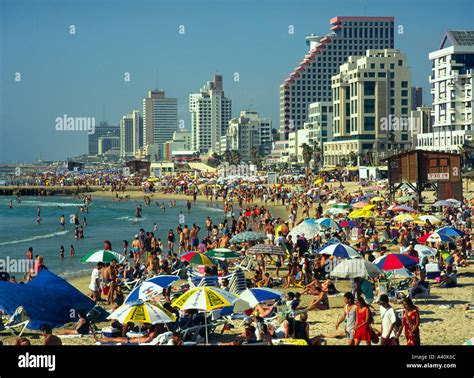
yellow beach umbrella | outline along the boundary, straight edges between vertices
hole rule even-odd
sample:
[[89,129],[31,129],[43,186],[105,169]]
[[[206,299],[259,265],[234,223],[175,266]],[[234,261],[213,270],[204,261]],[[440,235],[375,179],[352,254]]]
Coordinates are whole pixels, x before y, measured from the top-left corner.
[[381,202],[385,201],[385,199],[381,197],[373,197],[371,200],[371,202]]
[[415,215],[409,214],[401,214],[394,217],[393,220],[404,223],[407,222],[419,222],[420,220]]
[[371,205],[367,205],[362,208],[362,211],[366,211],[374,209],[377,206],[373,204]]
[[[182,310],[190,310],[192,309],[207,312],[231,306],[233,306],[233,312],[242,312],[251,308],[249,304],[235,295],[220,288],[214,287],[197,287],[186,292],[175,300],[173,301],[172,306]],[[205,313],[206,343],[208,343],[207,322],[207,317]]]
[[318,185],[324,183],[324,179],[320,178],[321,179],[317,179],[314,183],[314,185]]

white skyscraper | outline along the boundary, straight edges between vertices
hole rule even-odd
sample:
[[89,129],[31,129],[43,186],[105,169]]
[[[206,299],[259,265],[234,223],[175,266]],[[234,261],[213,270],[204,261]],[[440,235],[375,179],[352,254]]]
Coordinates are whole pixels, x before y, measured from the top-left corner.
[[165,91],[156,91],[149,91],[147,97],[143,99],[143,114],[144,146],[155,144],[161,145],[167,141],[172,139],[173,134],[178,128],[178,123],[177,98],[166,98]]
[[432,62],[432,73],[429,79],[431,86],[431,93],[433,97],[433,104],[431,114],[433,118],[432,132],[417,135],[417,147],[421,149],[451,152],[458,152],[465,142],[474,140],[474,129],[472,85],[474,62],[474,31],[450,31],[445,34],[439,50],[430,53],[429,58]]
[[190,94],[189,101],[189,108],[191,115],[193,149],[203,153],[207,153],[215,150],[216,142],[220,141],[221,136],[225,135],[227,129],[228,123],[231,118],[231,100],[225,97],[222,84],[222,76],[216,75],[213,80],[208,82],[199,92]]
[[125,115],[120,122],[120,156],[123,158],[127,156],[134,156],[143,145],[143,120],[140,115],[138,110],[135,110],[130,114]]

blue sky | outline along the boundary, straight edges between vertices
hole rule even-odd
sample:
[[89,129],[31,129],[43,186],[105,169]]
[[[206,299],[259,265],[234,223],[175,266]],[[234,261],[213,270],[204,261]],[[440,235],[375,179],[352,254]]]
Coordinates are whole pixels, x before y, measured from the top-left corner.
[[[233,115],[248,107],[273,120],[274,127],[278,127],[278,100],[279,85],[299,62],[306,52],[305,36],[311,32],[320,35],[329,32],[329,19],[335,16],[395,16],[395,26],[403,25],[404,33],[395,35],[395,47],[407,54],[412,71],[412,84],[424,87],[424,103],[430,104],[428,77],[430,73],[429,52],[438,48],[444,32],[451,29],[474,29],[474,9],[472,0],[390,1],[333,0],[329,1],[303,0],[175,0],[171,1],[131,0],[114,1],[106,0],[0,0],[0,72],[1,86],[0,109],[0,163],[14,163],[46,159],[62,159],[87,152],[87,136],[85,132],[61,132],[55,130],[55,118],[64,116],[95,117],[97,121],[106,120],[111,124],[118,124],[120,117],[134,109],[142,110],[142,100],[148,90],[158,87],[166,91],[167,95],[178,98],[178,115],[189,129],[188,95],[199,88],[215,74],[223,74],[225,92],[233,101]],[[130,72],[131,82],[124,81],[124,72]],[[295,34],[288,34],[288,25],[294,25]],[[240,81],[233,82],[234,72],[239,73]],[[70,35],[70,25],[75,25],[75,35]],[[180,25],[185,26],[185,35],[179,33]],[[21,73],[21,81],[15,81],[16,72]]]

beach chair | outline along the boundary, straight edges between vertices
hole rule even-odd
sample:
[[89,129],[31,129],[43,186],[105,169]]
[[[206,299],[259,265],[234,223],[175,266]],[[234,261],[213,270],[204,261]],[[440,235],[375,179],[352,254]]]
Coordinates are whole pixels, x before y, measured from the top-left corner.
[[229,281],[229,292],[238,295],[242,292],[247,288],[247,283],[246,279],[245,274],[242,270],[238,269],[233,274]]
[[[5,323],[3,327],[14,335],[14,336],[21,337],[23,333],[28,325],[30,321],[23,307],[19,306]],[[16,329],[20,329],[19,333],[17,333]]]
[[248,255],[244,257],[240,263],[235,263],[236,268],[239,268],[246,271],[251,271],[255,269],[256,268],[256,264],[255,260],[250,256]]
[[194,287],[207,287],[212,286],[214,287],[219,286],[219,277],[217,276],[205,276],[201,277],[197,276],[195,277],[194,277],[189,280],[190,284]]

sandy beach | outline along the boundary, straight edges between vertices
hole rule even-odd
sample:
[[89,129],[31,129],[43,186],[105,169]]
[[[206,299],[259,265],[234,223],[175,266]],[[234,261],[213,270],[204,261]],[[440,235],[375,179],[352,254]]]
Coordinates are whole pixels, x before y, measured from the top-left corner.
[[[415,303],[419,306],[421,317],[420,335],[422,345],[461,345],[474,336],[474,313],[469,313],[464,309],[468,303],[474,303],[474,266],[471,261],[471,266],[458,269],[458,287],[452,288],[431,288],[431,297],[427,300],[416,300]],[[335,334],[335,324],[343,310],[343,299],[342,294],[350,289],[350,280],[337,280],[336,285],[337,289],[341,294],[329,297],[330,309],[323,311],[309,311],[310,336]],[[87,294],[90,277],[72,277],[69,282],[83,293]],[[183,201],[190,200],[190,196],[182,195],[157,193],[149,195],[154,201],[160,199]],[[65,345],[94,345],[95,341],[89,336],[77,338],[66,338],[62,340]],[[268,206],[273,216],[287,219],[287,211],[283,205],[274,205],[270,203]],[[131,200],[144,198],[144,193],[134,190],[128,190],[120,193],[121,197],[130,196]],[[90,193],[93,198],[114,198],[116,194],[109,191],[95,191]],[[27,331],[23,334],[31,340],[33,344],[40,344],[39,333]],[[327,338],[327,345],[342,345],[346,343],[345,339]],[[233,339],[234,335],[240,333],[243,329],[234,329],[225,332],[225,339]],[[14,342],[15,338],[3,333],[1,338],[6,345]],[[358,190],[358,183],[344,183],[348,190]],[[381,322],[378,313],[378,305],[374,304],[376,311],[375,323],[377,328]],[[310,300],[310,295],[302,295],[302,304],[307,305]],[[211,202],[204,196],[198,196],[197,201],[203,203]],[[278,286],[278,290],[285,292],[301,290],[296,288],[284,289]],[[60,333],[63,328],[72,328],[72,323],[62,328],[57,329],[55,333]],[[99,329],[108,325],[108,322],[96,324]],[[472,190],[465,193],[468,198],[472,198]],[[274,268],[272,265],[269,269],[270,274],[274,276]],[[401,308],[401,304],[393,304],[395,309]],[[281,276],[285,275],[286,270],[282,270]],[[404,345],[404,335],[400,339]]]

